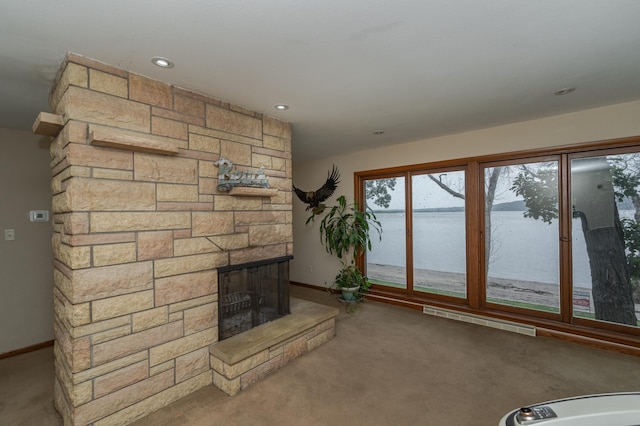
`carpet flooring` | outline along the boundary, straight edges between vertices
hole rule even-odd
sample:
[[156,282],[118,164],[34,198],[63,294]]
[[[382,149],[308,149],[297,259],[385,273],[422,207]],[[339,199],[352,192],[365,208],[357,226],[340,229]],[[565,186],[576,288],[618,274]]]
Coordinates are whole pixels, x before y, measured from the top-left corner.
[[[640,358],[545,337],[532,337],[427,315],[415,310],[369,301],[362,302],[354,315],[347,314],[335,295],[300,287],[291,287],[292,296],[316,302],[340,307],[335,338],[231,398],[211,385],[133,423],[137,426],[214,425],[374,425],[495,426],[504,414],[521,406],[561,398],[586,394],[640,390]],[[63,424],[52,403],[53,371],[52,347],[0,361],[0,425],[55,426]]]

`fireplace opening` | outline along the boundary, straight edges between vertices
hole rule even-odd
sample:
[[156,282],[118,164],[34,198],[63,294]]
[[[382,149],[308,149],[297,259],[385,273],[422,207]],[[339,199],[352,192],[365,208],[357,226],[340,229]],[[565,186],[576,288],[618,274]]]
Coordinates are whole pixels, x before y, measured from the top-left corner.
[[218,268],[219,302],[219,340],[223,340],[262,324],[281,317],[290,313],[289,298],[289,260],[293,258],[291,255],[282,257]]

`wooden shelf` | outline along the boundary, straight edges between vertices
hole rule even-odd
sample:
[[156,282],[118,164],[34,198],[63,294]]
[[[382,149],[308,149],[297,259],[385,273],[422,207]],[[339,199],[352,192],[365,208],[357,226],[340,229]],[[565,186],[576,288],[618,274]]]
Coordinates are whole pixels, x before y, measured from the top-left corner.
[[126,150],[166,155],[174,155],[178,154],[179,150],[175,143],[168,138],[154,135],[144,134],[119,129],[93,125],[90,125],[89,132],[89,143],[92,145]]
[[56,137],[60,132],[64,126],[63,117],[60,115],[53,114],[44,112],[40,112],[33,125],[32,130],[34,134]]
[[274,188],[269,188],[247,187],[242,187],[236,186],[230,190],[228,194],[232,196],[240,196],[263,197],[269,197],[273,196],[277,194],[278,190]]

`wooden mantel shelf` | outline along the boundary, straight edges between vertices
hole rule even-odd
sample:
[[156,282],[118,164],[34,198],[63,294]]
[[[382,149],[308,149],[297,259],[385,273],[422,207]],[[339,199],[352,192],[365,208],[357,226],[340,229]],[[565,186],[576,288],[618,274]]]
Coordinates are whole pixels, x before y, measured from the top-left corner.
[[273,196],[277,194],[278,190],[274,188],[269,188],[247,187],[237,187],[233,187],[229,192],[229,195],[234,196],[241,196],[264,197],[269,197]]
[[62,116],[45,112],[40,112],[35,121],[32,127],[33,134],[55,137],[59,134],[62,129],[64,125],[63,118]]
[[91,124],[89,128],[89,142],[91,145],[134,151],[165,155],[175,155],[179,153],[179,148],[170,138],[147,134],[140,133]]

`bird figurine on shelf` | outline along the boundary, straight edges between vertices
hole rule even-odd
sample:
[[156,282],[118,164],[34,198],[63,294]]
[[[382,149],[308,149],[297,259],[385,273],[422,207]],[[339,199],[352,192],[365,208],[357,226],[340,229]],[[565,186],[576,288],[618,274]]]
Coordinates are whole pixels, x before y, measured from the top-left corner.
[[340,176],[338,170],[334,165],[326,180],[322,187],[314,191],[304,191],[298,188],[293,185],[293,190],[301,201],[308,204],[306,210],[312,209],[313,216],[322,213],[326,207],[322,202],[331,196],[339,183]]

